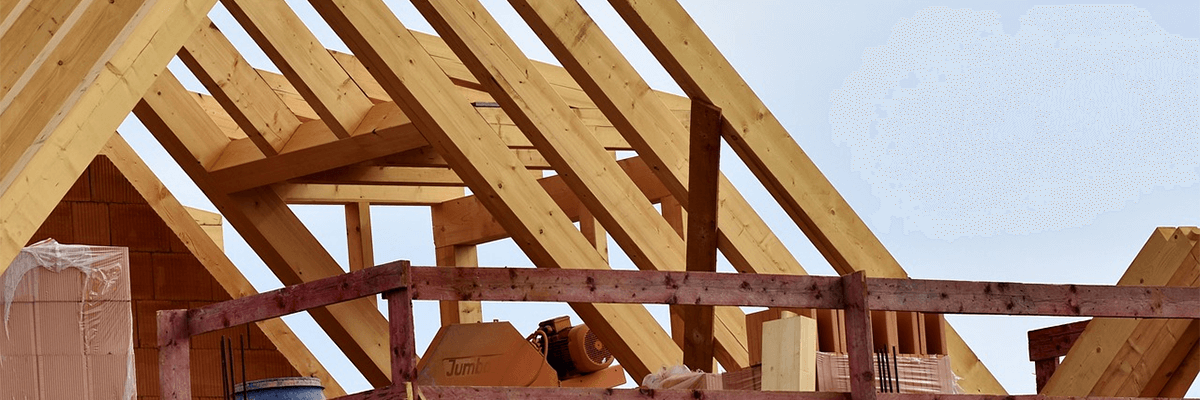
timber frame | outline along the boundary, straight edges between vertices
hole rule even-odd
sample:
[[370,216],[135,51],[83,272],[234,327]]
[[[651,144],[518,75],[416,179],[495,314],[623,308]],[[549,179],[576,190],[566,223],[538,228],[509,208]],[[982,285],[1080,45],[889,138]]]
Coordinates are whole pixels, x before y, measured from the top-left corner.
[[[607,271],[502,268],[411,267],[408,261],[398,261],[342,275],[197,308],[159,311],[160,381],[162,398],[174,400],[190,399],[189,338],[196,335],[381,293],[388,301],[392,385],[380,389],[344,396],[337,399],[563,398],[629,398],[633,399],[740,398],[769,398],[873,400],[879,398],[910,400],[931,398],[954,399],[1065,399],[1071,397],[1033,396],[877,394],[870,320],[870,311],[916,311],[938,313],[1062,316],[1085,316],[1160,320],[1195,317],[1200,305],[1200,287],[1062,285],[870,278],[859,272],[841,277],[725,274],[710,272]],[[786,393],[722,391],[571,389],[414,386],[417,375],[413,327],[412,300],[448,300],[598,302],[608,303],[819,308],[846,310],[851,393]]]
[[[284,0],[220,0],[281,73],[253,68],[207,16],[217,0],[37,0],[0,2],[0,268],[6,268],[94,156],[125,142],[112,132],[132,112],[281,281],[288,286],[350,278],[374,269],[370,206],[389,205],[430,206],[437,266],[480,267],[476,245],[510,237],[537,267],[568,275],[607,274],[609,235],[643,273],[723,277],[727,280],[806,275],[806,270],[714,163],[690,163],[692,159],[716,160],[721,139],[731,147],[839,275],[904,280],[908,275],[677,1],[609,0],[614,8],[686,94],[682,96],[654,91],[575,0],[509,0],[563,66],[531,61],[477,0],[412,0],[439,36],[408,30],[381,0],[309,0],[353,54],[327,50]],[[750,365],[745,314],[734,305],[761,304],[751,300],[672,307],[672,338],[639,302],[571,303],[636,381],[662,366],[685,363],[695,368],[737,370]],[[372,299],[355,296],[305,308],[374,388],[397,388],[389,342],[397,334]],[[1153,272],[1162,266],[1196,269],[1198,230],[1173,229],[1157,232],[1130,271],[1153,286],[1197,286],[1195,275]],[[344,205],[351,272],[349,276],[289,208],[290,204]],[[947,326],[945,347],[960,385],[971,395],[998,395],[1007,393],[952,327]],[[1115,319],[1098,325],[1121,327],[1124,336],[1099,331],[1080,340],[1107,345],[1106,363],[1136,357],[1122,341],[1137,333],[1170,332],[1188,321],[1136,323]],[[471,298],[439,297],[442,324],[482,322],[481,301],[501,294],[483,293]],[[165,66],[177,56],[209,93],[189,92]],[[1107,395],[1062,377],[1047,383],[1057,396]],[[741,275],[712,275],[718,250]],[[1121,390],[1142,394],[1149,384],[1131,377]],[[1085,367],[1065,363],[1055,376],[1068,376]],[[210,271],[233,266],[217,256]],[[617,159],[616,152],[634,152],[637,156]],[[829,303],[834,308],[856,309],[851,304]],[[1018,309],[1007,314],[1050,312]],[[961,301],[959,307],[984,307]]]

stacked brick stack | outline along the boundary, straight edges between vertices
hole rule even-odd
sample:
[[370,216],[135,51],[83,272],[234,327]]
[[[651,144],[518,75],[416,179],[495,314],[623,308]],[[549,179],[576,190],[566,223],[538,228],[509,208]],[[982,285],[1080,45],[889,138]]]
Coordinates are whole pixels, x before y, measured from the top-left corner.
[[[166,309],[193,308],[229,299],[229,295],[216,281],[110,161],[105,156],[98,156],[71,189],[34,236],[30,244],[50,237],[61,243],[127,247],[129,251],[138,400],[158,399],[158,361],[155,319],[156,311]],[[245,344],[246,379],[251,380],[299,375],[256,325],[232,328],[195,337],[192,342],[192,374],[193,396],[198,399],[219,399],[221,395],[219,342],[222,335],[232,338],[236,354],[240,338]],[[205,231],[219,234],[219,218],[210,214]],[[241,360],[237,359],[236,380],[242,381]]]

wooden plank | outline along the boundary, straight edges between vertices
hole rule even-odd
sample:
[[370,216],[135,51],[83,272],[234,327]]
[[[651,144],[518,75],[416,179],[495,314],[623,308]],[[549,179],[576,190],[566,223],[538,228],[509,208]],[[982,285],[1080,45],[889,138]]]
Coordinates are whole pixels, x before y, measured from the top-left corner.
[[[0,98],[4,97],[21,81],[20,76],[39,68],[49,55],[45,49],[54,47],[54,38],[61,40],[63,36],[56,36],[65,25],[69,29],[87,7],[79,7],[80,0],[39,1],[38,7],[27,7],[28,0],[13,13],[0,20],[0,42],[6,43],[0,51]],[[16,5],[17,1],[6,1],[6,5]]]
[[763,358],[762,369],[762,391],[800,391],[811,392],[816,390],[816,359],[817,345],[816,320],[805,316],[794,316],[765,322],[762,327]]
[[[0,210],[0,264],[4,269],[82,172],[167,63],[198,21],[211,7],[215,0],[196,0],[172,2],[156,2],[132,19],[105,21],[104,25],[115,24],[125,27],[108,43],[98,34],[90,37],[89,46],[105,48],[103,56],[86,61],[79,59],[84,53],[70,53],[72,62],[48,70],[49,75],[33,80],[41,87],[44,78],[66,86],[72,94],[54,99],[38,97],[47,100],[7,108],[0,112],[0,132],[11,132],[20,137],[0,146]],[[38,88],[26,86],[20,92],[42,93]],[[69,38],[54,49],[67,51]],[[25,113],[17,109],[35,109],[37,113]],[[126,6],[109,4],[112,8]],[[41,115],[44,111],[54,115]]]
[[71,25],[61,26],[62,38],[41,57],[46,64],[35,63],[12,83],[12,89],[0,99],[0,125],[5,133],[0,139],[0,171],[10,171],[28,148],[55,126],[57,113],[68,111],[79,98],[79,93],[93,84],[106,58],[127,39],[130,27],[137,25],[153,6],[144,0],[135,0],[116,3],[94,2],[88,3]]
[[1065,356],[1091,320],[1086,320],[1029,331],[1028,335],[1029,347],[1029,361],[1035,361],[1054,358]]
[[209,19],[205,18],[180,51],[178,56],[224,108],[238,125],[265,155],[270,156],[278,154],[301,123],[256,71],[237,51],[229,41]]
[[761,365],[763,361],[763,324],[768,321],[797,316],[796,313],[777,308],[773,308],[765,310],[747,314],[746,319],[749,360],[750,366]]
[[293,179],[290,182],[297,183],[372,185],[409,186],[465,186],[461,179],[449,167],[411,167],[352,165]]
[[1193,380],[1198,373],[1195,365],[1188,366],[1188,357],[1192,357],[1200,345],[1200,320],[1192,320],[1184,332],[1177,337],[1174,347],[1169,350],[1155,372],[1144,382],[1138,382],[1131,379],[1128,384],[1139,384],[1141,390],[1140,397],[1182,397],[1186,391],[1178,391],[1167,386],[1174,380],[1180,380],[1184,379],[1183,375],[1190,375]]
[[873,400],[876,396],[875,384],[876,380],[872,354],[875,348],[871,331],[871,310],[868,305],[868,296],[869,290],[864,271],[842,276],[841,281],[845,305],[848,364],[851,393],[854,400]]
[[1193,347],[1185,356],[1172,375],[1164,385],[1159,394],[1162,397],[1183,397],[1191,387],[1195,380],[1200,369],[1200,345]]
[[449,200],[461,197],[465,194],[463,188],[459,187],[384,186],[366,185],[292,184],[288,183],[281,183],[270,186],[287,204],[332,204],[336,205],[363,202],[381,205],[394,205],[427,206],[442,203]]
[[[1041,393],[1048,395],[1063,395],[1068,394],[1089,395],[1101,382],[1101,378],[1114,361],[1121,361],[1116,357],[1138,328],[1140,321],[1124,319],[1108,319],[1098,318],[1092,320],[1064,358],[1062,362]],[[1193,244],[1186,234],[1175,228],[1159,228],[1154,231],[1118,282],[1118,286],[1143,285],[1167,285],[1178,268],[1188,256]]]
[[[721,148],[720,131],[722,117],[720,109],[700,101],[694,101],[691,109],[692,115],[690,142],[690,159],[699,161],[689,164],[689,177],[687,239],[686,270],[716,272],[717,264],[717,236],[719,161]],[[708,372],[716,372],[713,363],[713,332],[714,309],[704,306],[689,306],[683,308],[684,340],[684,364],[693,370],[698,369]]]
[[426,146],[427,142],[394,103],[383,103],[373,107],[349,139],[339,139],[332,136],[326,124],[320,120],[304,123],[296,131],[280,154],[273,157],[263,158],[248,140],[244,143],[233,142],[223,153],[212,169],[213,176],[220,184],[223,191],[232,192],[263,186],[306,175]]
[[[408,286],[410,277],[407,273],[399,277],[402,287],[382,293],[388,304],[389,318],[390,353],[392,358],[392,378],[393,386],[397,386],[403,383],[411,383],[417,379],[417,352],[415,343],[414,320],[412,305],[412,292]],[[408,270],[408,261],[399,261],[403,270]]]
[[[1113,363],[1108,366],[1092,393],[1099,395],[1118,395],[1126,393],[1133,397],[1145,391],[1149,383],[1156,380],[1155,375],[1173,355],[1177,355],[1175,349],[1181,347],[1177,353],[1185,353],[1194,341],[1188,330],[1195,320],[1181,319],[1177,320],[1141,320],[1129,338],[1116,353]],[[1176,269],[1166,285],[1175,286],[1196,287],[1197,297],[1200,298],[1200,268],[1197,264],[1196,259],[1189,254]],[[1200,252],[1200,242],[1189,238],[1195,250]],[[1195,314],[1200,317],[1200,307]],[[1183,235],[1182,228],[1178,233]]]
[[159,392],[163,399],[176,400],[191,400],[190,349],[190,335],[186,310],[160,310],[157,315],[157,333],[159,361]]
[[[482,311],[481,302],[475,301],[442,300],[439,305],[441,325],[446,326],[451,324],[474,323],[482,322]],[[435,246],[437,266],[472,267],[479,267],[477,247],[472,245]],[[432,217],[436,220],[438,214],[434,212]]]
[[[354,271],[375,266],[374,258],[370,206],[369,202],[346,203],[344,207],[346,223],[348,259],[348,267],[350,271]],[[377,304],[375,296],[368,297],[372,303]]]
[[[655,96],[649,86],[577,3],[568,1],[519,0],[513,2],[514,6],[585,91],[594,99],[602,112],[638,152],[675,197],[687,207],[688,167],[688,129],[673,114],[675,106],[669,106],[662,96]],[[782,243],[728,180],[722,176],[719,181],[718,244],[722,252],[735,268],[743,272],[755,271],[769,273],[805,273],[803,269]]]
[[585,207],[580,207],[579,226],[580,230],[588,241],[597,251],[607,264],[609,260],[608,251],[608,236],[602,225],[596,219]]
[[[219,235],[221,218],[219,214],[184,207],[162,184],[119,134],[114,134],[102,151],[112,162],[170,229],[231,297],[236,298],[259,294],[225,254],[219,241],[210,238],[212,233],[204,229],[204,224],[215,224]],[[301,375],[321,378],[325,396],[330,398],[345,395],[345,391],[309,350],[280,319],[258,321],[258,326],[279,351]]]
[[[473,299],[500,301],[581,301],[585,299],[606,303],[687,304],[726,306],[752,306],[790,309],[845,308],[838,277],[672,271],[642,271],[595,269],[568,270],[516,268],[415,268],[413,281],[420,293],[416,298],[430,300]],[[1098,316],[1135,319],[1150,318],[1159,320],[1196,317],[1199,289],[1161,286],[1132,288],[1121,286],[1061,285],[933,280],[903,280],[871,278],[866,281],[868,306],[879,311],[914,311],[954,309],[956,314],[1069,316]],[[918,301],[911,300],[952,287],[959,287],[965,292],[988,286],[1007,286],[1005,293],[990,292],[969,298],[956,295]],[[1006,310],[999,310],[1015,295],[1026,298],[1027,305]],[[1062,307],[1067,302],[1075,303],[1078,307]],[[902,286],[893,285],[898,281],[910,283]],[[1072,290],[1089,293],[1081,297]]]
[[[534,263],[539,267],[602,269],[608,267],[568,219],[558,212],[551,199],[524,170],[524,166],[491,131],[490,127],[469,105],[456,101],[453,95],[453,85],[433,60],[383,3],[378,1],[321,0],[312,2],[315,8],[368,68],[376,79],[414,122],[436,150],[450,162],[451,166],[476,194],[480,195],[489,211],[499,219]],[[613,353],[630,374],[638,379],[663,365],[679,363],[681,353],[643,307],[594,304],[572,304],[573,308]]]
[[[342,274],[343,270],[280,198],[271,190],[255,189],[232,196],[215,189],[211,176],[201,166],[184,140],[206,140],[193,137],[223,138],[222,133],[215,131],[212,124],[196,124],[194,119],[180,118],[180,115],[204,115],[194,101],[169,101],[178,97],[164,96],[151,91],[134,111],[137,116],[176,161],[243,237],[251,247],[284,284],[293,284]],[[389,383],[390,362],[387,354],[386,319],[367,301],[354,301],[309,311],[313,318],[373,385],[385,385]],[[171,87],[162,87],[165,93]]]
[[[687,220],[686,213],[681,204],[672,196],[662,197],[660,204],[660,212],[664,218],[680,237],[686,239],[686,224]],[[683,349],[685,334],[682,307],[673,305],[669,307],[671,336],[678,345]],[[755,345],[762,345],[755,342],[755,338],[762,331],[752,329],[750,324],[753,320],[749,317],[753,314],[747,314],[747,350],[748,356],[747,361],[748,365],[754,365],[761,362],[761,357],[754,354]],[[653,196],[649,196],[653,202]],[[631,177],[636,176],[631,173]]]
[[[623,174],[617,164],[585,125],[533,66],[513,41],[480,3],[460,0],[459,4],[418,1],[414,4],[447,42],[500,105],[551,163],[582,202],[605,227],[635,265],[641,269],[678,270],[684,266],[687,258],[684,242],[674,235],[665,234],[670,228],[629,177]],[[720,309],[716,318],[725,327],[715,340],[721,362],[737,369],[745,367],[744,313],[737,309]]]
[[403,261],[397,261],[370,268],[290,286],[256,295],[243,297],[188,310],[187,320],[188,330],[192,335],[198,335],[240,325],[284,316],[309,309],[331,305],[406,287],[409,281],[407,264]]
[[351,135],[372,107],[372,103],[332,56],[321,46],[319,41],[284,0],[226,0],[222,3],[316,112],[336,137],[345,139]]
[[[703,391],[588,388],[546,388],[429,386],[417,389],[421,398],[432,400],[446,399],[451,400],[471,398],[516,399],[546,400],[551,399],[594,400],[684,400],[694,399],[701,395],[704,400],[849,400],[853,397],[848,393],[826,392],[770,392],[739,390],[707,390]],[[1083,397],[1058,397],[1035,395],[1016,395],[1012,396],[992,395],[877,393],[876,397],[883,400],[1083,400]],[[358,393],[334,400],[401,399],[408,399],[404,386],[398,386]],[[1134,400],[1140,398],[1087,397],[1091,400]]]
[[[840,274],[866,270],[873,277],[907,277],[906,273],[841,196],[720,52],[676,1],[644,2],[612,0],[614,7],[689,97],[703,99],[723,109],[727,124],[723,132],[728,142],[829,262]],[[947,328],[948,343],[951,348],[952,369],[962,378],[958,383],[969,393],[1005,393],[1004,389],[953,330]]]

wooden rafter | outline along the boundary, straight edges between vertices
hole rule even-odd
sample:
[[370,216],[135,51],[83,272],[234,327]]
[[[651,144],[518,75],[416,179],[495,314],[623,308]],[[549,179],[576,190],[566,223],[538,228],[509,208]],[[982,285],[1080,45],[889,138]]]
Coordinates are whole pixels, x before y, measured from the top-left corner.
[[136,4],[134,15],[126,14],[128,2],[92,2],[89,9],[70,27],[62,26],[55,37],[64,36],[52,49],[43,50],[53,62],[29,75],[31,79],[19,81],[0,104],[0,186],[0,271],[6,267],[90,162],[140,97],[152,83],[216,0],[195,0]]
[[[1158,373],[1173,353],[1179,355],[1173,361],[1177,366],[1193,345],[1187,332],[1193,320],[1144,320],[1096,318],[1089,323],[1040,392],[1047,395],[1140,396],[1149,387],[1156,387],[1158,391],[1148,395],[1157,397],[1171,377]],[[1165,286],[1200,286],[1200,269],[1196,261],[1200,254],[1200,232],[1192,228],[1159,228],[1151,236],[1118,282],[1122,286],[1160,285]],[[1185,342],[1184,349],[1175,350],[1178,342]],[[1182,396],[1183,392],[1173,392],[1169,396]],[[1164,373],[1174,370],[1170,365]]]
[[206,18],[179,51],[179,57],[224,108],[241,129],[265,156],[273,156],[279,153],[301,122],[250,64],[241,57],[234,47],[212,22]]
[[[683,270],[686,259],[685,245],[664,220],[583,123],[555,93],[548,81],[538,73],[525,56],[481,4],[475,1],[437,2],[418,0],[414,4],[454,50],[489,92],[556,169],[573,192],[602,224],[638,268],[650,270]],[[717,334],[716,345],[728,370],[736,370],[748,366],[743,312],[733,308],[722,308],[717,311],[723,330]]]
[[[481,194],[489,210],[501,220],[533,262],[540,267],[605,269],[607,265],[567,218],[558,211],[550,198],[524,170],[523,165],[470,106],[453,98],[453,84],[418,42],[381,1],[320,0],[312,2],[315,8],[358,56],[391,97],[396,100],[433,146],[475,193]],[[644,307],[576,303],[571,305],[634,377],[641,377],[662,366],[677,364],[681,353]]]
[[[213,177],[201,167],[197,155],[215,150],[205,144],[228,140],[207,115],[168,71],[161,77],[134,109],[135,114],[171,155],[284,284],[294,284],[341,274],[343,270],[291,211],[280,196],[269,188],[258,188],[230,195],[214,188]],[[387,353],[386,320],[370,302],[364,300],[343,303],[309,312],[313,318],[373,385],[386,385],[389,381],[389,361]]]
[[[638,152],[675,197],[686,209],[688,194],[688,126],[677,122],[669,102],[676,100],[660,96],[653,96],[650,87],[578,4],[570,1],[534,1],[520,0],[514,2],[517,10],[585,91],[595,100],[598,107]],[[805,270],[732,184],[722,174],[719,184],[718,242],[722,253],[741,272],[753,271],[762,273],[803,274]]]
[[[101,153],[107,156],[170,229],[177,235],[180,240],[233,299],[259,294],[225,253],[193,219],[192,213],[180,204],[176,198],[168,191],[119,134],[114,134],[106,144]],[[287,325],[280,319],[271,319],[258,322],[258,326],[279,351],[301,375],[319,377],[325,387],[324,393],[326,397],[345,396],[345,391]]]
[[372,107],[372,103],[332,56],[321,46],[319,41],[284,0],[223,0],[222,2],[234,17],[280,70],[321,118],[337,138],[349,138]]
[[[862,271],[873,277],[908,277],[897,262],[762,102],[683,8],[676,1],[642,2],[627,0],[611,0],[612,5],[689,97],[704,100],[722,109],[726,121],[722,134],[731,146],[834,268],[841,274]],[[952,328],[947,328],[947,339],[954,372],[963,379],[958,382],[968,393],[1005,393],[1004,389]]]

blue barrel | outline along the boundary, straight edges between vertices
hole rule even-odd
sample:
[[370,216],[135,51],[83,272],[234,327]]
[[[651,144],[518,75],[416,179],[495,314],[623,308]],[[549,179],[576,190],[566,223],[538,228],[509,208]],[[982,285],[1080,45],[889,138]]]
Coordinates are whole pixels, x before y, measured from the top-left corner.
[[277,378],[257,380],[235,385],[234,391],[236,400],[325,400],[322,386],[319,379],[308,377],[291,377],[287,378]]

